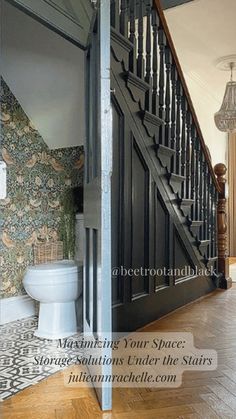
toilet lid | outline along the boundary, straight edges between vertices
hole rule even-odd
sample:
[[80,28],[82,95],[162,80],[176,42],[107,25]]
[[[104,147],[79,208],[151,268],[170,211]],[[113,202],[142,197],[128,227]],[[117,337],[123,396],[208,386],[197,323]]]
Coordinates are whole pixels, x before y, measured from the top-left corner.
[[82,269],[82,266],[78,266],[74,261],[67,260],[63,260],[61,261],[54,262],[30,266],[28,267],[28,271],[32,272],[37,273],[37,272],[42,274],[46,271],[50,274],[56,273],[58,274],[78,272]]

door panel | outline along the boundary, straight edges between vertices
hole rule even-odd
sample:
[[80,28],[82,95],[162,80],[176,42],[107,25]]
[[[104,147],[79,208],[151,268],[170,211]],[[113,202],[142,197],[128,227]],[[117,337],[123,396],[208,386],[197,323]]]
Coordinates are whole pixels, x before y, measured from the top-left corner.
[[[170,266],[169,243],[169,215],[166,208],[164,203],[156,188],[155,193],[155,212],[154,227],[155,231],[154,236],[155,240],[154,244],[155,252],[155,266],[159,269],[164,271],[164,268]],[[160,273],[155,278],[155,291],[158,291],[158,289],[165,286],[169,286],[169,276]]]
[[[112,118],[110,94],[110,21],[109,0],[106,0],[100,3],[96,25],[91,40],[91,45],[88,53],[87,94],[88,98],[87,115],[87,136],[85,146],[85,161],[84,206],[84,221],[86,232],[85,238],[86,242],[85,246],[86,250],[84,269],[84,333],[92,340],[111,340],[111,322],[112,318],[111,299],[111,184],[112,162]],[[106,382],[95,388],[102,410],[110,410],[112,406],[112,384]],[[112,365],[103,365],[99,366],[89,366],[90,373],[109,376],[112,372]],[[96,353],[96,357],[112,357],[111,348],[101,348]]]
[[[113,96],[112,106],[113,134],[113,159],[112,182],[112,235],[113,239],[112,252],[112,264],[113,268],[123,265],[124,248],[119,245],[123,240],[123,213],[122,211],[124,199],[123,195],[124,187],[123,189],[124,173],[124,163],[123,159],[124,153],[124,116]],[[123,300],[123,281],[121,275],[117,272],[115,276],[115,269],[114,271],[112,281],[112,301],[117,304],[121,303]]]
[[132,217],[131,221],[132,229],[132,268],[137,269],[137,273],[134,273],[133,278],[131,282],[132,286],[131,292],[132,294],[132,299],[139,297],[148,293],[149,289],[148,276],[137,274],[141,266],[143,269],[148,268],[149,264],[148,258],[149,250],[149,222],[148,218],[149,192],[149,174],[148,169],[142,157],[141,153],[135,140],[133,138],[132,145]]

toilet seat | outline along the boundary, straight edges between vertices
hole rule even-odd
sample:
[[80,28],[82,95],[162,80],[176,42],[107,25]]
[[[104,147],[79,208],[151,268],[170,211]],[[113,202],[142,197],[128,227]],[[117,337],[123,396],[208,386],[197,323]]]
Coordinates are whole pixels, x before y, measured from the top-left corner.
[[60,283],[63,282],[68,282],[74,281],[75,276],[73,275],[78,274],[82,271],[83,267],[82,265],[78,265],[72,261],[64,260],[60,261],[42,264],[31,266],[28,267],[25,279],[25,282],[28,283],[32,282],[36,285],[37,281],[39,281],[39,284],[54,282]]
[[28,267],[28,271],[33,272],[35,273],[33,274],[40,273],[41,276],[46,270],[49,273],[47,274],[51,274],[60,273],[58,274],[70,273],[78,271],[78,266],[75,264],[71,264],[53,263],[49,263],[47,264],[43,264],[31,266]]

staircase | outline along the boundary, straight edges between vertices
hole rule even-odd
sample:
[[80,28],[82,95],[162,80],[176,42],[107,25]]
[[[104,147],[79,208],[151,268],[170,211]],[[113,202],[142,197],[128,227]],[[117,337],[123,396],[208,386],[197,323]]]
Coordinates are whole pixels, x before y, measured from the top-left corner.
[[[214,172],[211,161],[185,81],[183,74],[160,4],[158,0],[111,0],[111,30],[113,107],[115,156],[120,156],[119,164],[114,160],[115,173],[121,180],[114,185],[114,195],[118,193],[125,209],[114,207],[115,217],[114,229],[123,252],[115,250],[113,266],[123,266],[136,267],[140,264],[157,269],[164,266],[174,269],[186,266],[197,267],[206,273],[193,278],[176,274],[154,278],[146,276],[147,287],[144,281],[139,275],[137,284],[134,277],[116,278],[113,284],[114,322],[116,328],[131,330],[144,324],[173,309],[213,290],[217,286],[218,266],[217,233],[217,216],[218,194],[222,192]],[[153,306],[152,310],[144,303],[145,299]],[[137,314],[142,306],[142,315]],[[166,305],[163,299],[169,300]],[[144,250],[140,249],[144,242]]]

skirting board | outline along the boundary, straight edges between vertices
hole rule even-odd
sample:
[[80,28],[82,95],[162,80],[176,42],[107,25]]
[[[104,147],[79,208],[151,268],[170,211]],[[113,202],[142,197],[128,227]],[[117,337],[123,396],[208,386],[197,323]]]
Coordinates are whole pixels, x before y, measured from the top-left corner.
[[36,314],[36,309],[34,300],[27,295],[21,295],[23,296],[18,296],[0,299],[0,325],[32,316]]
[[233,282],[236,282],[236,263],[232,264],[231,264],[229,268],[229,273],[231,278]]

